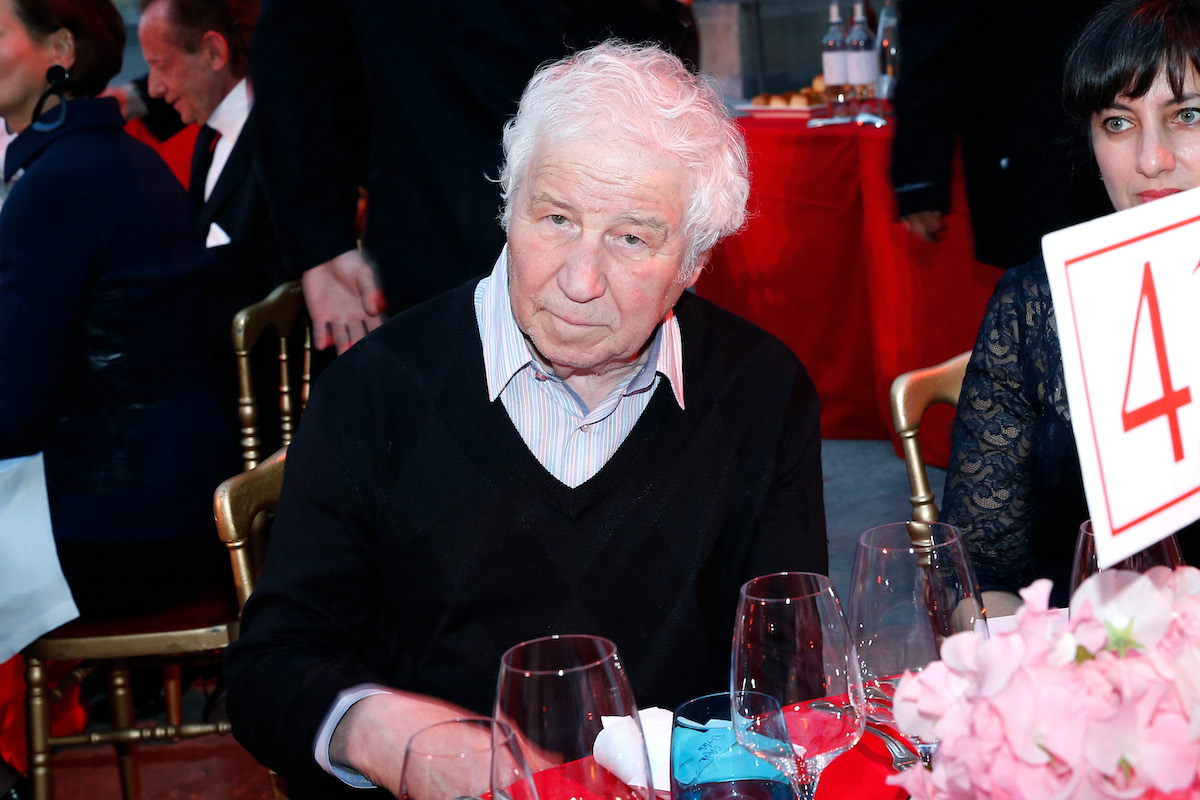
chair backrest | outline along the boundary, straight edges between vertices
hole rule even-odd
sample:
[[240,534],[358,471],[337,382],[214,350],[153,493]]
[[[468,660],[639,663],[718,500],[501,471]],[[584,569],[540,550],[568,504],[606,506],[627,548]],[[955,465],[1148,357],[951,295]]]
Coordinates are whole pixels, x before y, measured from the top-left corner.
[[[255,364],[259,365],[258,373],[270,370],[271,359],[256,358],[255,348],[268,330],[275,334],[267,339],[278,344],[274,359],[278,367],[278,418],[280,437],[277,446],[285,446],[290,443],[301,413],[307,403],[312,379],[312,332],[300,281],[292,281],[279,286],[264,299],[241,310],[235,315],[232,326],[232,336],[238,371],[238,413],[244,471],[253,469],[261,458],[264,442],[260,419],[274,419],[274,413],[258,403],[258,394],[267,384],[261,375],[256,378]],[[294,377],[291,356],[298,348],[301,362],[299,374]]]
[[260,517],[262,513],[276,508],[282,485],[287,447],[280,449],[253,469],[230,478],[220,484],[214,494],[214,510],[219,535],[229,549],[239,607],[243,606],[253,590],[265,553],[268,527]]
[[911,371],[898,376],[891,386],[890,399],[894,428],[900,439],[909,479],[911,495],[910,500],[913,507],[912,520],[920,522],[937,522],[938,511],[930,485],[918,438],[920,425],[925,413],[930,407],[939,402],[957,406],[966,367],[971,354],[967,351],[935,366]]

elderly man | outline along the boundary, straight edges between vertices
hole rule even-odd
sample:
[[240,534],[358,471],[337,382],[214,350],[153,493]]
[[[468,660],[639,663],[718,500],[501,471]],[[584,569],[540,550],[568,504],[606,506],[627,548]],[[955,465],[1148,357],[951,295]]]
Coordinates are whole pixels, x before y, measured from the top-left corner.
[[345,782],[397,790],[405,741],[416,728],[464,711],[489,712],[500,655],[518,641],[552,633],[585,632],[611,637],[621,650],[638,702],[666,706],[727,685],[733,620],[739,586],[751,576],[777,570],[827,570],[816,395],[803,366],[779,341],[689,292],[715,243],[742,225],[748,188],[744,143],[713,91],[662,49],[609,43],[545,67],[532,79],[505,134],[501,182],[507,243],[489,275],[399,315],[336,361],[320,380],[288,458],[287,476],[266,566],[227,661],[228,707],[235,734],[261,761],[283,774],[296,795],[337,796],[339,786],[316,765]]

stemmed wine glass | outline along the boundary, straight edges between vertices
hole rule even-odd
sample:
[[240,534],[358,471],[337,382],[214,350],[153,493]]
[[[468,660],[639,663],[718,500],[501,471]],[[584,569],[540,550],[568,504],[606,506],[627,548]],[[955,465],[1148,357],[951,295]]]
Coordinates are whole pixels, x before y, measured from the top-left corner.
[[[1109,569],[1124,569],[1139,572],[1144,572],[1155,566],[1166,566],[1173,569],[1185,564],[1176,535],[1172,534],[1166,538],[1152,544],[1146,548],[1113,565]],[[1070,590],[1072,594],[1084,580],[1099,571],[1091,520],[1089,519],[1081,525],[1076,545],[1070,583]]]
[[[895,728],[892,703],[896,685],[905,671],[919,672],[939,657],[941,643],[953,633],[986,629],[983,607],[974,571],[959,529],[944,523],[906,522],[875,527],[861,534],[856,547],[849,600],[851,630],[864,687],[868,722]],[[937,743],[910,739],[927,764]]]
[[558,635],[526,641],[509,649],[502,657],[493,717],[513,728],[525,759],[535,773],[546,771],[546,776],[570,780],[596,797],[614,800],[651,800],[654,794],[645,742],[635,700],[614,643],[605,638],[586,635]]
[[464,717],[436,723],[421,729],[411,736],[406,747],[401,782],[401,800],[472,800],[490,793],[497,800],[537,800],[531,774],[517,743],[513,730],[505,723],[484,717]]
[[[757,749],[752,727],[738,726],[739,741],[765,758],[769,758],[792,777],[799,800],[812,800],[822,770],[838,755],[857,744],[864,730],[864,696],[858,665],[845,616],[832,584],[826,576],[813,573],[775,573],[750,580],[741,589],[732,655],[731,692],[752,691],[769,695],[780,703],[783,726],[792,748],[782,755],[774,748]],[[769,713],[761,722],[770,722]]]

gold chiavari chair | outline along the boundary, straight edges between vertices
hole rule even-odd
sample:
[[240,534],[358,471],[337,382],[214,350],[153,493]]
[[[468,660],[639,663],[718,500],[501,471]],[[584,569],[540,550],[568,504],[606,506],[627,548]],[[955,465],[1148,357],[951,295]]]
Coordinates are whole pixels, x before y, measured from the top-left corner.
[[[301,414],[307,402],[312,380],[312,327],[307,313],[300,281],[292,281],[279,286],[264,299],[243,309],[234,316],[232,336],[238,371],[238,413],[244,470],[251,470],[260,462],[262,452],[289,445]],[[278,403],[268,407],[258,400],[270,383],[274,383],[278,391]],[[264,422],[273,420],[277,415],[279,438],[274,442],[274,431],[267,432]],[[273,371],[266,366],[273,360],[277,366],[277,382],[268,382],[263,376]],[[272,343],[278,345],[271,355],[257,348]],[[300,361],[298,371],[293,363],[297,355]]]
[[930,484],[918,437],[921,422],[927,410],[936,403],[946,403],[956,408],[966,368],[971,354],[969,350],[935,366],[910,371],[897,377],[891,386],[890,401],[894,428],[900,438],[910,484],[912,511],[912,520],[919,522],[938,522],[938,510]]
[[[229,550],[233,569],[239,607],[243,607],[254,588],[264,558],[269,525],[263,523],[261,518],[275,509],[281,491],[287,447],[280,449],[256,467],[226,480],[217,489],[214,495],[214,510],[219,534]],[[286,788],[277,774],[269,772],[275,800],[287,800]]]
[[[182,716],[180,668],[186,663],[215,663],[221,651],[236,637],[238,608],[231,584],[211,588],[185,603],[155,613],[101,622],[75,621],[39,638],[24,649],[26,690],[26,733],[29,751],[30,779],[35,800],[53,800],[52,748],[61,746],[115,744],[124,800],[137,800],[142,796],[136,754],[139,741],[173,741],[230,732],[228,721],[184,722]],[[111,712],[111,730],[93,730],[70,736],[51,736],[50,705],[97,667],[106,671]],[[135,715],[130,680],[131,669],[142,664],[163,668],[166,723],[139,723]],[[81,662],[64,680],[51,687],[46,668],[46,661]]]

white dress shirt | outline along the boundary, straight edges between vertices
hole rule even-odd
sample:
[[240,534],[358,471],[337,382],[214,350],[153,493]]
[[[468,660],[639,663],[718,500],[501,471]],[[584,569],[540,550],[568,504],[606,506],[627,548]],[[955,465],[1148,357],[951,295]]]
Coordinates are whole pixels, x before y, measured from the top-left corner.
[[222,100],[209,117],[207,124],[220,134],[213,151],[213,159],[208,171],[205,183],[204,200],[209,199],[215,185],[248,118],[253,102],[252,94],[246,79],[241,79]]

